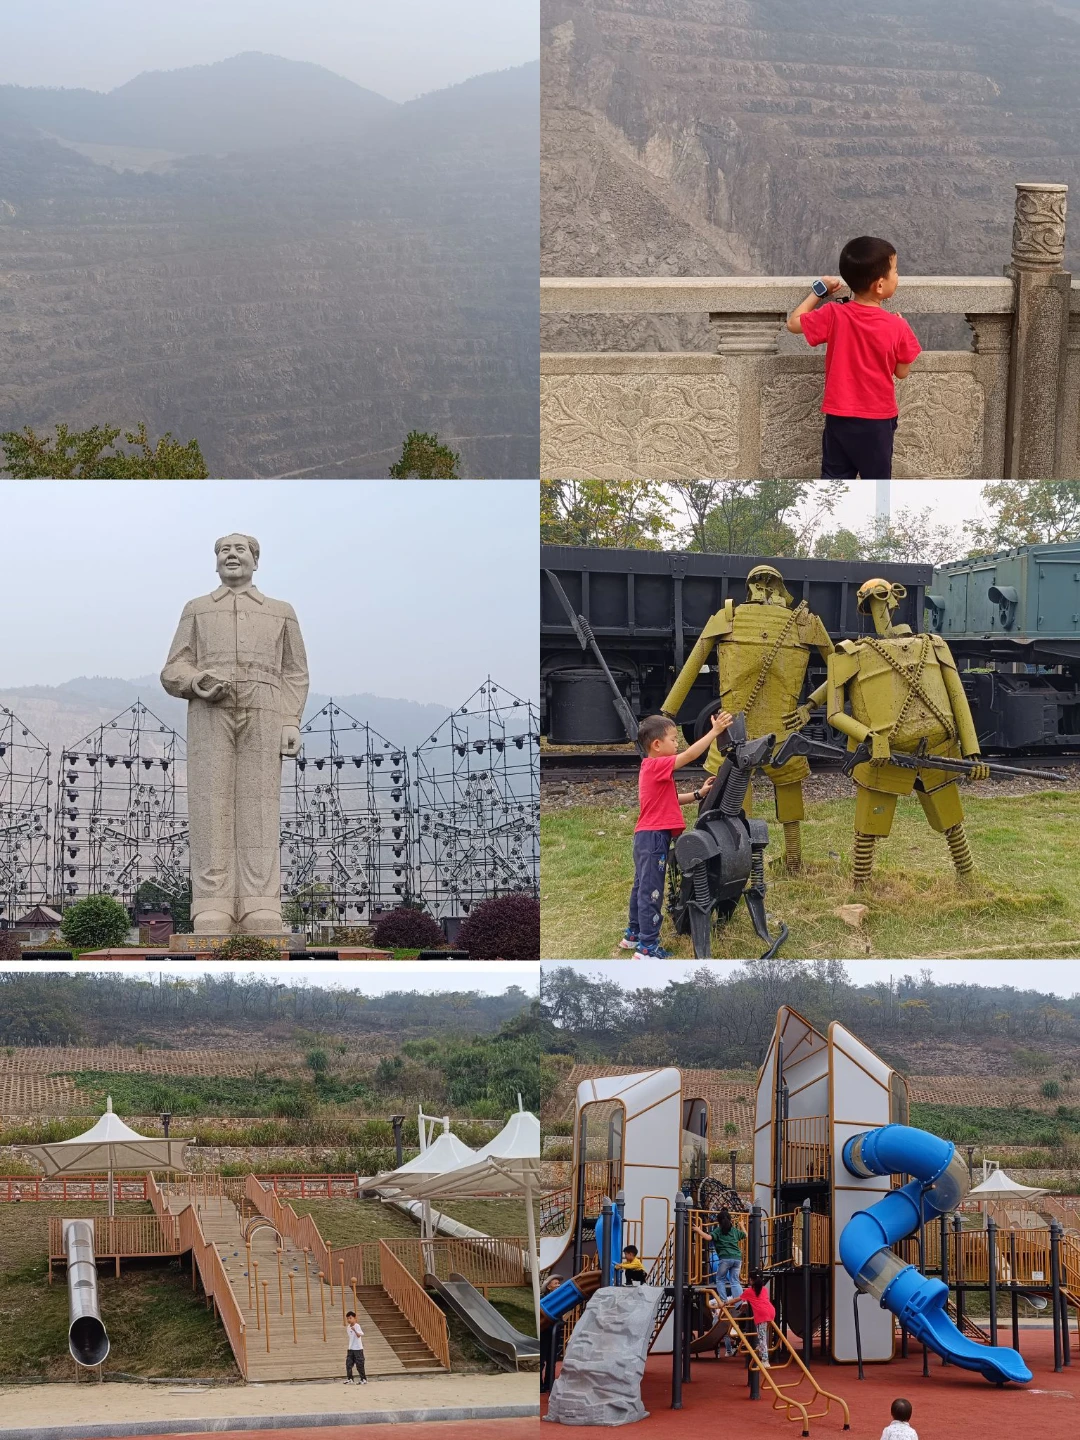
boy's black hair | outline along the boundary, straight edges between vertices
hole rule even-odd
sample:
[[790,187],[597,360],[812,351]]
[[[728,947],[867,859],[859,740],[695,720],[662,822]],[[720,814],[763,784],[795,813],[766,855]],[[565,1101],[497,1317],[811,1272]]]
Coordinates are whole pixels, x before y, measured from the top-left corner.
[[623,1251],[624,1254],[631,1254],[636,1256],[640,1253],[635,1245],[625,1245]]
[[906,1422],[909,1421],[912,1413],[912,1405],[906,1398],[898,1398],[892,1402],[891,1411],[892,1418],[898,1421]]
[[884,239],[868,236],[860,236],[849,241],[841,252],[838,266],[841,276],[854,294],[864,293],[876,280],[885,278],[890,273],[892,258],[897,253],[895,245]]
[[639,724],[637,740],[639,746],[643,753],[647,755],[650,744],[661,737],[670,729],[675,728],[675,722],[667,716],[660,714],[653,714],[643,718]]
[[350,1310],[346,1312],[346,1320],[350,1317],[355,1318],[357,1312]]

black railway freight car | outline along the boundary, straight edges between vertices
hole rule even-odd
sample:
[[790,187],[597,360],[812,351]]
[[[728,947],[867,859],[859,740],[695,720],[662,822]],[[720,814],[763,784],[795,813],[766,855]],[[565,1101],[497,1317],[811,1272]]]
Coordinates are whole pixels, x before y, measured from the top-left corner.
[[[580,547],[541,546],[541,727],[552,745],[606,745],[626,740],[606,679],[590,651],[583,652],[548,575],[555,575],[575,612],[585,617],[622,693],[637,717],[657,711],[707,620],[731,597],[739,604],[744,600],[746,575],[756,564],[773,564],[780,570],[791,593],[821,617],[834,642],[863,634],[869,622],[856,611],[856,591],[873,574],[907,586],[908,595],[895,618],[921,631],[925,597],[933,572],[929,566]],[[678,717],[689,726],[715,694],[715,675],[703,672]],[[825,677],[819,657],[812,652],[807,688],[813,688]]]

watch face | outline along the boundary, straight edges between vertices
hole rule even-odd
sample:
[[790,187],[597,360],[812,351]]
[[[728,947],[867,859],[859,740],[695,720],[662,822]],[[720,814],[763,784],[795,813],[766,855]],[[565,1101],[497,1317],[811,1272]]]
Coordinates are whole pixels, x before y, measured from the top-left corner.
[[819,279],[814,281],[811,288],[814,294],[823,299],[828,293],[828,286],[821,280]]

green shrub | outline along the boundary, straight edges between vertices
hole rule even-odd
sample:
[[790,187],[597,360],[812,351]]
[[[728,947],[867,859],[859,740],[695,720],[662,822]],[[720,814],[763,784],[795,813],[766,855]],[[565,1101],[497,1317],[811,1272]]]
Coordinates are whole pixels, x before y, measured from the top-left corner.
[[82,949],[111,948],[121,946],[126,940],[132,925],[127,909],[120,901],[109,895],[95,894],[76,901],[64,911],[61,927],[61,935],[73,948]]
[[329,1061],[326,1051],[319,1047],[310,1051],[306,1057],[306,1063],[316,1077],[323,1074],[328,1070]]
[[214,959],[238,962],[265,962],[278,960],[282,958],[280,950],[270,942],[257,935],[233,935],[214,951]]
[[21,946],[14,933],[8,930],[0,930],[0,965],[20,961],[22,957],[22,951]]
[[270,1108],[272,1116],[279,1119],[300,1119],[307,1118],[311,1113],[311,1106],[309,1101],[304,1097],[298,1094],[280,1096],[272,1102]]
[[1040,1094],[1044,1098],[1053,1100],[1059,1098],[1061,1091],[1061,1087],[1058,1081],[1052,1080],[1046,1080],[1040,1087]]

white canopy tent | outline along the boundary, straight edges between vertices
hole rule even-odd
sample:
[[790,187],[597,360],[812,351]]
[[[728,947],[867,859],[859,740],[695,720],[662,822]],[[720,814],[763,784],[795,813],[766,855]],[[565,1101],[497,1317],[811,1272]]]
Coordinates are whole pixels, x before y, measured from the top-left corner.
[[533,1201],[540,1191],[540,1130],[538,1118],[520,1108],[493,1140],[484,1145],[471,1162],[440,1174],[409,1182],[409,1194],[418,1199],[490,1199],[522,1198],[526,1206],[530,1272],[537,1329],[539,1335],[540,1310],[539,1262]]
[[[969,1190],[966,1198],[982,1202],[994,1200],[1022,1199],[1031,1200],[1049,1193],[1045,1187],[1028,1186],[1014,1180],[999,1168],[994,1170],[978,1185]],[[982,1212],[985,1218],[985,1206]]]
[[119,1171],[183,1170],[186,1140],[142,1136],[129,1127],[114,1113],[109,1095],[105,1113],[90,1130],[70,1139],[25,1147],[26,1152],[42,1165],[47,1176],[100,1173],[104,1169],[109,1177],[109,1216],[114,1215],[114,1172]]
[[[418,1198],[410,1187],[420,1180],[434,1177],[444,1172],[472,1163],[477,1153],[450,1132],[448,1118],[444,1122],[445,1129],[416,1156],[393,1171],[381,1173],[371,1183],[373,1188],[396,1189],[411,1198]],[[421,1225],[422,1239],[431,1238],[432,1228],[430,1205],[424,1201]],[[421,1136],[424,1136],[424,1118],[421,1113]]]

